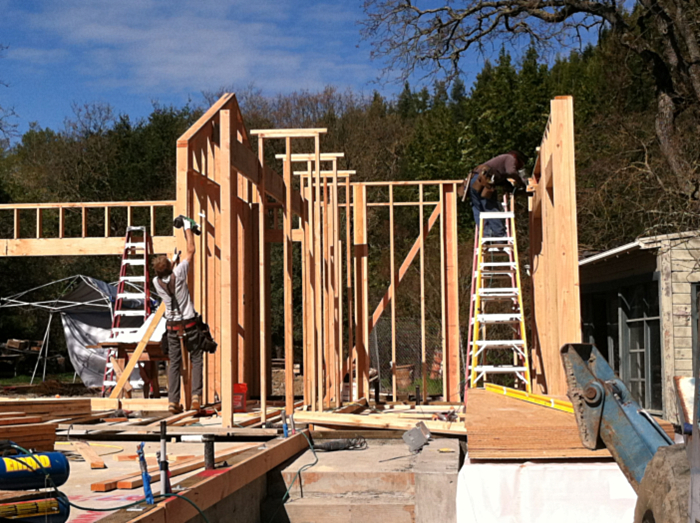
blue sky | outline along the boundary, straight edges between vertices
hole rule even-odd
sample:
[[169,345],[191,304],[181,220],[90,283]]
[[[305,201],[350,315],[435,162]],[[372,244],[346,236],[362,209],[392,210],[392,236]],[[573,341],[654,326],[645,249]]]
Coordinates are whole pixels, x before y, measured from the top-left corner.
[[[97,102],[108,103],[118,112],[137,118],[149,115],[154,102],[182,107],[189,99],[201,103],[201,92],[233,86],[240,89],[252,85],[271,95],[302,89],[317,90],[328,84],[368,92],[378,89],[387,96],[395,93],[401,86],[376,84],[382,64],[371,61],[369,43],[361,41],[358,21],[364,17],[359,0],[0,0],[0,44],[7,46],[0,59],[0,79],[9,85],[0,89],[0,106],[15,108],[20,133],[26,131],[30,122],[55,129],[61,128],[65,118],[73,116],[72,105]],[[479,56],[471,56],[461,62],[469,83],[482,63]]]
[[65,118],[71,116],[73,103],[108,102],[118,111],[138,118],[149,114],[153,101],[181,106],[190,98],[201,102],[201,92],[232,85],[243,87],[253,84],[267,94],[304,89],[317,90],[328,84],[371,91],[380,65],[370,61],[368,44],[360,41],[358,21],[362,16],[359,2],[199,0],[108,0],[0,0],[0,43],[8,47],[0,60],[0,78],[9,85],[0,89],[0,105],[15,107],[21,132],[34,120],[43,127],[60,128]]

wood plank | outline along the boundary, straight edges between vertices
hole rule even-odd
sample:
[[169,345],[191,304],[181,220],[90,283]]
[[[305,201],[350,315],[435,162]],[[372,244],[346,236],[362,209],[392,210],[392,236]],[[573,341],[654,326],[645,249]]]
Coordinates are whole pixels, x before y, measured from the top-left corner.
[[[398,430],[409,430],[415,427],[416,421],[397,419],[393,417],[378,415],[361,415],[309,412],[300,412],[295,413],[295,421],[323,425],[349,427],[356,427]],[[466,435],[467,432],[462,422],[452,422],[426,421],[425,424],[431,432],[436,434],[457,435]]]
[[137,363],[140,356],[141,355],[163,316],[165,311],[165,304],[163,301],[157,309],[151,322],[145,333],[143,338],[139,343],[131,356],[124,370],[124,372],[109,396],[111,398],[118,398],[122,391]]
[[88,443],[80,441],[72,441],[72,446],[83,458],[89,465],[91,469],[102,469],[106,468],[105,462]]
[[41,423],[43,420],[41,416],[22,416],[20,417],[0,417],[0,426],[9,425],[17,425],[33,423]]

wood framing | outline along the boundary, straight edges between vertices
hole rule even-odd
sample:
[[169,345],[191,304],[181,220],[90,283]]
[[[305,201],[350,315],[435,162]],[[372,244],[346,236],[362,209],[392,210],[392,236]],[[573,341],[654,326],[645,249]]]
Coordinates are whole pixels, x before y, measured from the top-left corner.
[[551,114],[542,140],[531,183],[532,196],[529,203],[530,227],[530,249],[533,291],[533,313],[531,317],[533,338],[534,391],[551,395],[564,395],[568,391],[559,351],[565,343],[579,343],[581,339],[581,320],[579,286],[573,115],[573,97],[556,97],[551,103]]
[[[234,94],[224,94],[176,143],[176,200],[158,202],[112,202],[2,205],[13,221],[9,238],[0,238],[0,255],[115,255],[123,250],[123,238],[113,236],[112,223],[124,207],[127,223],[149,227],[155,254],[186,249],[184,236],[171,228],[161,230],[160,222],[181,214],[194,218],[201,227],[187,281],[195,308],[209,325],[219,350],[204,357],[204,403],[221,403],[222,427],[234,427],[233,388],[238,382],[247,384],[249,397],[260,397],[260,425],[272,420],[267,408],[272,391],[271,280],[284,283],[284,396],[287,415],[302,406],[318,412],[369,396],[371,367],[370,336],[383,312],[391,306],[391,347],[388,365],[397,364],[398,289],[416,258],[416,289],[420,288],[420,313],[414,318],[420,329],[420,360],[415,364],[422,377],[422,397],[428,399],[427,370],[430,363],[442,379],[444,400],[460,401],[459,320],[455,181],[376,182],[352,181],[355,171],[338,169],[344,153],[323,152],[321,139],[326,129],[283,129],[250,131],[258,140],[257,152],[253,150]],[[391,265],[388,287],[379,303],[374,302],[377,283],[369,269],[371,216],[388,215],[390,233],[386,239]],[[396,268],[395,210],[401,208],[417,214],[415,240],[400,266]],[[429,282],[427,238],[440,219],[441,278],[445,283],[438,297]],[[429,309],[427,295],[442,311],[441,357],[428,362],[426,317],[440,318],[440,312]],[[142,342],[125,365],[111,398],[120,398],[146,344]],[[189,354],[183,354],[183,396],[185,409],[189,409]],[[275,165],[265,164],[270,140],[283,140],[284,153],[275,156]],[[304,399],[300,404],[294,390],[297,368],[301,369]],[[282,242],[282,264],[272,264],[271,246]],[[46,215],[58,211],[58,230],[49,233],[49,222]],[[382,392],[397,396],[396,377],[392,376],[390,387]],[[301,285],[295,285],[295,264],[301,262]],[[301,346],[295,346],[295,331],[301,331]],[[373,198],[384,190],[390,199]],[[306,164],[295,172],[294,163]],[[414,200],[403,197],[414,191]],[[165,407],[162,399],[155,410]],[[293,305],[302,303],[301,313]],[[282,177],[273,168],[281,168]]]

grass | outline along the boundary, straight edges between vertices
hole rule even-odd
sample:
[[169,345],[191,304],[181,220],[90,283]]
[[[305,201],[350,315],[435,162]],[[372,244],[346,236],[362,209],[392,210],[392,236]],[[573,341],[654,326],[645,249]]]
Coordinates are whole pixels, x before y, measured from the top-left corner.
[[[31,374],[27,375],[20,375],[9,378],[0,378],[0,385],[4,386],[13,385],[28,385],[31,380]],[[74,373],[60,373],[58,374],[47,374],[46,380],[54,380],[63,383],[73,383]],[[35,385],[41,383],[41,373],[37,371],[37,375],[34,381]],[[81,383],[80,378],[76,377],[76,383]]]

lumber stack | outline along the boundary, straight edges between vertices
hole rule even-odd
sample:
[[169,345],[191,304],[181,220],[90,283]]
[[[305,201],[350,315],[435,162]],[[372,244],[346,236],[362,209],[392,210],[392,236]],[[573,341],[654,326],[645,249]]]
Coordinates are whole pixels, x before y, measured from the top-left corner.
[[33,449],[41,451],[53,451],[56,439],[56,434],[57,424],[51,423],[42,423],[41,416],[29,416],[22,412],[6,412],[0,414],[0,433],[3,439],[8,439],[20,446],[29,449]]
[[91,415],[91,405],[90,398],[40,398],[38,399],[6,399],[0,400],[0,414],[10,412],[21,412],[31,416],[40,416],[44,422],[55,419],[82,417]]

